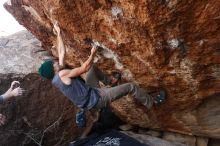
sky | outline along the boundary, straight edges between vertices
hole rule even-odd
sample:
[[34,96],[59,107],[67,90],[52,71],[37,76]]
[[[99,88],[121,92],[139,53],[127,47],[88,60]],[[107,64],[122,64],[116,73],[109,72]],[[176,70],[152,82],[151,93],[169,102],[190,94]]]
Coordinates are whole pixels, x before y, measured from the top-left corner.
[[3,4],[8,0],[0,0],[0,37],[3,36],[5,36],[13,34],[17,32],[26,29],[18,23],[15,19],[3,6]]

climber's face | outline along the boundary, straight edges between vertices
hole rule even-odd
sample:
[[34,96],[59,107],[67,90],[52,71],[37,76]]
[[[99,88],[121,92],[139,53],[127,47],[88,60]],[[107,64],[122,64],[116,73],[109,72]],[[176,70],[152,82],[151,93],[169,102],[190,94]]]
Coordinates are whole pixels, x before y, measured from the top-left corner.
[[55,73],[60,71],[60,67],[58,61],[54,61],[53,65],[54,69],[54,71]]

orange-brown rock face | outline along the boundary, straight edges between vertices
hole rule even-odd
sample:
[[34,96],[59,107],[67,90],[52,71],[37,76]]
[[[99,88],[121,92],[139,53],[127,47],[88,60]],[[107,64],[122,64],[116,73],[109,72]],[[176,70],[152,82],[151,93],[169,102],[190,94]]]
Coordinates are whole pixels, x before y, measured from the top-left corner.
[[104,49],[100,54],[99,63],[101,68],[109,71],[117,69],[122,71],[125,79],[136,82],[142,87],[150,90],[162,87],[168,91],[168,98],[165,104],[148,110],[138,103],[132,97],[125,97],[113,103],[112,107],[121,118],[130,123],[138,126],[198,135],[220,138],[220,72],[220,0],[214,0],[210,1],[206,0],[159,0],[155,1],[147,0],[79,0],[75,1],[65,0],[12,0],[5,4],[5,8],[23,25],[37,37],[42,42],[44,49],[51,50],[56,57],[56,50],[52,49],[56,44],[56,36],[53,32],[53,25],[57,21],[61,30],[61,34],[66,48],[66,62],[71,65],[79,65],[80,61],[84,61],[88,56],[90,51],[89,46],[85,44],[85,39],[91,39],[98,42]]

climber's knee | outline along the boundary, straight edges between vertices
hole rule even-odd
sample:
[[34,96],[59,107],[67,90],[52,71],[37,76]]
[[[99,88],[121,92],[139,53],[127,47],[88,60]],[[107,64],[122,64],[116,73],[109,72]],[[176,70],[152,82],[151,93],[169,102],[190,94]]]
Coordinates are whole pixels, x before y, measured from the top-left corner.
[[128,86],[129,93],[133,94],[135,91],[137,87],[137,85],[131,82],[129,83],[127,83],[127,88]]

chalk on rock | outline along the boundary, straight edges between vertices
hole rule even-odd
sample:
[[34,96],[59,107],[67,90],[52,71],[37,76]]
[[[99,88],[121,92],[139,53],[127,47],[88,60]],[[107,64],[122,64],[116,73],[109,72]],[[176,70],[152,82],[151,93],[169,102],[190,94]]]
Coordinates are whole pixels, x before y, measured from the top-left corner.
[[123,15],[123,12],[121,8],[117,7],[112,7],[111,11],[113,16],[116,18],[118,18],[118,17]]

